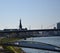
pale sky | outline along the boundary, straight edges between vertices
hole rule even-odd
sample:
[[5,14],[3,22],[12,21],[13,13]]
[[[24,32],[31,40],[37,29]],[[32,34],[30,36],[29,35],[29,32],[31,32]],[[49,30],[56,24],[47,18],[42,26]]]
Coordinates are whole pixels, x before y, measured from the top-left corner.
[[60,0],[0,0],[0,29],[3,29],[7,28],[5,29],[10,28],[17,28],[18,30],[19,26],[19,20],[21,19],[22,20],[23,28],[26,27],[29,29],[29,28],[32,29],[36,29],[47,28],[51,28],[57,25],[55,24],[58,22],[60,22]]

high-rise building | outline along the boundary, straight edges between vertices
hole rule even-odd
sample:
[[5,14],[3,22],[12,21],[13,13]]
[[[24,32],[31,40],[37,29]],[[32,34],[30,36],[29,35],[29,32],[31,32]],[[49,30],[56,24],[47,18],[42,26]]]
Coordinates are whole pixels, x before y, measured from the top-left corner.
[[57,25],[57,29],[60,29],[60,22],[58,22]]
[[[57,29],[60,29],[60,22],[58,22],[57,25]],[[58,31],[57,34],[60,35],[60,31]]]

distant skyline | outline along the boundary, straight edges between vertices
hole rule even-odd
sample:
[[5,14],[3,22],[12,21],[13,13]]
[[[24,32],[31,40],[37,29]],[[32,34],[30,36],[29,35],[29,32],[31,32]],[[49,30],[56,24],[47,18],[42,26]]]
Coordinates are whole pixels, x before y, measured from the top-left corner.
[[25,27],[29,29],[36,29],[47,28],[51,28],[55,26],[56,26],[57,23],[60,22],[60,0],[0,0],[0,29],[9,29],[13,28],[13,29],[17,28],[18,30],[19,26],[19,22],[21,18],[23,27],[24,29]]

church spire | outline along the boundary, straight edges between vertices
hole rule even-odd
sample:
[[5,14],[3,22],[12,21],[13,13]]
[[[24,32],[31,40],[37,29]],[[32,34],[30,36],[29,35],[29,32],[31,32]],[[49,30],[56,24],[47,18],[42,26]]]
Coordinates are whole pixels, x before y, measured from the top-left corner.
[[20,21],[19,29],[23,29],[22,28],[21,18]]

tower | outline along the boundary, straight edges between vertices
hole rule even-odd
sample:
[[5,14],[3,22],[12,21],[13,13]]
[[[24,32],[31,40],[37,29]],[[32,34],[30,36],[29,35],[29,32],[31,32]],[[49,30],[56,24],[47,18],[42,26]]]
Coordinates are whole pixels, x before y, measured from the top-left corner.
[[20,20],[19,28],[21,31],[22,27],[21,18]]

